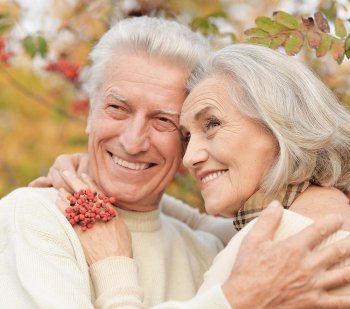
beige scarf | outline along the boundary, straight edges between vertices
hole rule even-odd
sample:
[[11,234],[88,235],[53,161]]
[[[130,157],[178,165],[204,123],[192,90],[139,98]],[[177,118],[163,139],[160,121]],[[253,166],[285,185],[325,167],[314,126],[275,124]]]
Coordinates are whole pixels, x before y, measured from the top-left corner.
[[301,193],[305,191],[310,185],[315,184],[315,181],[311,180],[307,180],[299,184],[293,185],[289,185],[283,190],[279,193],[271,197],[267,198],[263,192],[259,190],[249,199],[247,201],[242,208],[238,211],[237,215],[233,217],[233,224],[236,230],[240,230],[253,219],[259,216],[260,212],[273,200],[277,200],[280,201],[285,209],[288,209]]

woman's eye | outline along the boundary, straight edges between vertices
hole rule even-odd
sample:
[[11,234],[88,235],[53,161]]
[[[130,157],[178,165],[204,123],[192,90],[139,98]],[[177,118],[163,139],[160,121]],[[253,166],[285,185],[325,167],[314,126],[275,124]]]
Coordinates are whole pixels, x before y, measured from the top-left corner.
[[216,127],[221,125],[221,123],[218,119],[214,118],[210,118],[206,120],[205,125],[205,129],[208,130]]

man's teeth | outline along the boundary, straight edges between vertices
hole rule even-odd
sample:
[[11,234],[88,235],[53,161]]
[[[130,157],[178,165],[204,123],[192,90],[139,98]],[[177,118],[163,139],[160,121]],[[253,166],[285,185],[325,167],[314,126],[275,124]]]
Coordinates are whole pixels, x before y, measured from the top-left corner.
[[121,166],[134,170],[144,170],[151,166],[149,165],[151,164],[140,163],[136,163],[128,162],[119,158],[115,157],[113,159],[114,163],[115,163]]
[[215,172],[208,175],[202,178],[201,179],[202,183],[205,183],[218,177],[226,172],[227,171],[217,171],[219,172]]

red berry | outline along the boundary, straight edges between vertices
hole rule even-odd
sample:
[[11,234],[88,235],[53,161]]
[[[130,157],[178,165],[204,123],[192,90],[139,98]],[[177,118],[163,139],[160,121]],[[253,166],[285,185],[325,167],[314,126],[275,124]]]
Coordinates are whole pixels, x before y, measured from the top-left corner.
[[113,196],[112,195],[109,199],[109,201],[112,205],[113,204],[116,202],[116,198]]

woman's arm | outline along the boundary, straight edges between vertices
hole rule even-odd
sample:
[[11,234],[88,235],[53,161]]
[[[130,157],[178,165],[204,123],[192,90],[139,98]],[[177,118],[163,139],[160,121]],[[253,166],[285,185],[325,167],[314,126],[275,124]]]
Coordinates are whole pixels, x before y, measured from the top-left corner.
[[183,222],[191,228],[195,230],[201,230],[212,234],[219,238],[225,246],[229,242],[232,237],[237,233],[233,226],[232,219],[220,217],[211,216],[205,213],[201,213],[198,209],[194,208],[175,198],[168,195],[164,195],[161,202],[162,210],[167,215],[177,219],[182,222]]

